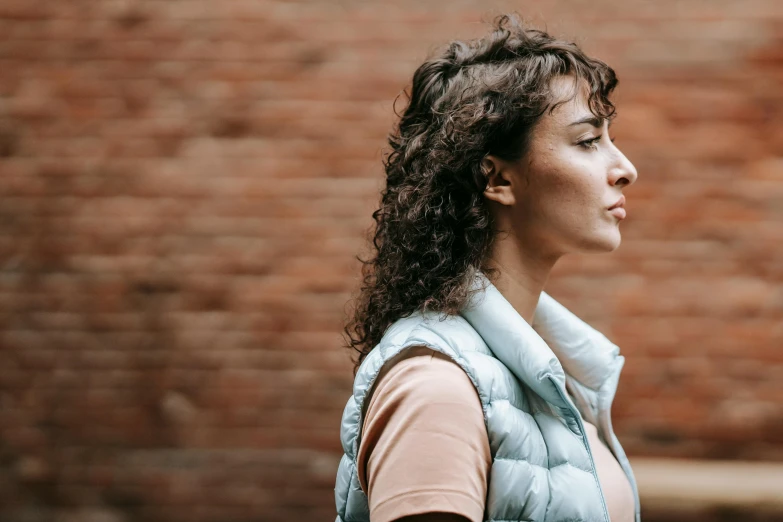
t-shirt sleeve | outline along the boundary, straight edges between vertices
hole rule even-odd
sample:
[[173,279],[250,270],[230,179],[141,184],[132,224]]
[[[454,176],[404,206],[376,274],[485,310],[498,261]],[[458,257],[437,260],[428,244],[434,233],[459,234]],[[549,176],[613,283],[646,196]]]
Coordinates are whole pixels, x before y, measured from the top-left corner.
[[461,515],[473,522],[480,522],[483,518],[491,457],[481,403],[475,388],[465,372],[447,356],[422,347],[415,349],[405,358],[393,364],[378,380],[367,407],[357,459],[359,478],[362,488],[368,495],[371,521],[376,522],[390,522],[402,517],[432,512],[443,512]]

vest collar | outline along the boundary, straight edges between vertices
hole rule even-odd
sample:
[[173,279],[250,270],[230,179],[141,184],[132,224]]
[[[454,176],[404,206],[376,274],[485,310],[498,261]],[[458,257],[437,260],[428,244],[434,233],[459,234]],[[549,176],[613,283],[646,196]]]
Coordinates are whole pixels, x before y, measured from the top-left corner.
[[610,409],[624,359],[619,354],[619,348],[599,332],[580,319],[547,294],[542,292],[534,316],[533,325],[528,324],[481,271],[476,271],[472,287],[475,292],[469,304],[460,313],[482,337],[493,353],[517,378],[550,403],[563,407],[570,407],[565,390],[567,378],[575,381],[582,393],[589,395],[588,402],[597,412]]

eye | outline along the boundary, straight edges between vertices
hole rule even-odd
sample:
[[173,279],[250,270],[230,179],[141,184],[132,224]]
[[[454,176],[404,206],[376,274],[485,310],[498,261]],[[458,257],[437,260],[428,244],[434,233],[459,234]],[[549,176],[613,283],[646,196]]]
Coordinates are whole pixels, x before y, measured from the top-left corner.
[[[598,136],[578,143],[579,145],[586,149],[590,149],[594,150],[597,149],[597,143],[601,140],[603,135]],[[613,137],[609,139],[613,144],[616,138]]]
[[597,137],[582,141],[577,144],[585,149],[592,150],[597,149],[597,143],[602,139],[602,135],[597,136]]

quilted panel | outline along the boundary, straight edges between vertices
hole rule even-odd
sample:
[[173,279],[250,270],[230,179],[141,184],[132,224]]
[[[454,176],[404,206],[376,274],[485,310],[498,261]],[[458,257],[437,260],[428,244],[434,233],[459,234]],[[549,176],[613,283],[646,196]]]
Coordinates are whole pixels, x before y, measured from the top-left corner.
[[508,369],[498,360],[491,356],[474,352],[463,355],[472,368],[475,375],[480,384],[479,388],[487,392],[485,405],[494,400],[502,399],[507,400],[516,408],[528,411],[530,408],[527,397],[518,381]]
[[511,521],[543,521],[550,498],[548,470],[544,467],[533,465],[525,460],[505,459],[496,459],[493,463],[490,473],[489,486],[487,501],[489,519]]
[[508,401],[499,400],[491,402],[487,410],[487,422],[490,450],[494,458],[510,458],[523,459],[540,466],[546,466],[548,459],[547,445],[534,419],[529,413],[513,407]]
[[574,467],[569,464],[564,464],[553,468],[548,471],[549,477],[550,501],[545,518],[539,520],[546,522],[572,522],[576,521],[589,522],[608,522],[609,518],[605,510],[596,478],[591,472],[582,470]]
[[548,467],[552,469],[563,464],[568,463],[576,467],[589,472],[592,468],[588,452],[582,438],[574,433],[564,424],[563,420],[553,415],[542,412],[534,413],[534,418],[539,427],[540,433],[546,442],[549,449],[549,458]]

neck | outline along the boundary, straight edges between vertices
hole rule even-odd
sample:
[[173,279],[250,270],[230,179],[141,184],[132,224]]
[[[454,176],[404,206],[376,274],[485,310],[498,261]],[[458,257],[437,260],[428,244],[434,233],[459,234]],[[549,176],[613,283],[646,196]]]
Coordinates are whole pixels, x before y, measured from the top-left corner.
[[547,257],[531,254],[539,250],[535,246],[529,245],[511,235],[495,242],[489,263],[490,267],[499,269],[499,274],[493,283],[503,296],[513,307],[516,311],[528,324],[532,325],[540,295],[558,258],[555,256]]

